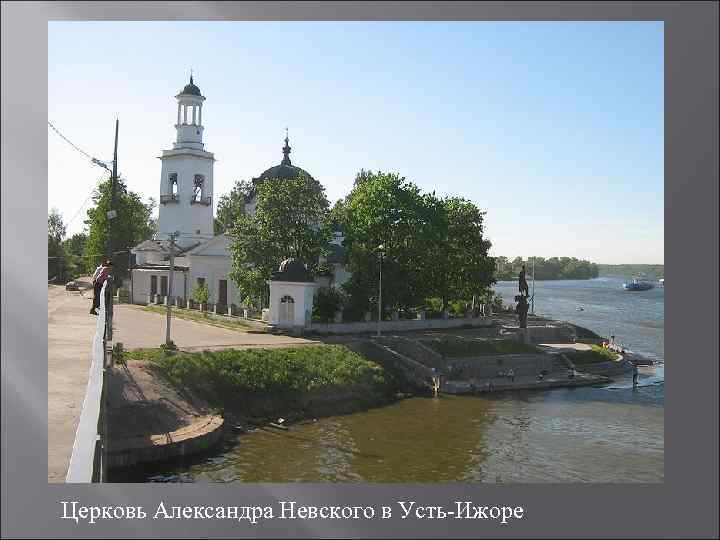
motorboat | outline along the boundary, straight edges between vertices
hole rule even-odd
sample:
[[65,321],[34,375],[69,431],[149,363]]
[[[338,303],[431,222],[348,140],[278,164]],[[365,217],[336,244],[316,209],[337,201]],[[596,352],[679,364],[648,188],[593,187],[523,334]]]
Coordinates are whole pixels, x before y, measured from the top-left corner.
[[633,280],[629,283],[624,283],[623,286],[624,289],[630,291],[643,291],[653,289],[654,285],[650,282],[645,280],[641,280],[637,278],[633,278]]

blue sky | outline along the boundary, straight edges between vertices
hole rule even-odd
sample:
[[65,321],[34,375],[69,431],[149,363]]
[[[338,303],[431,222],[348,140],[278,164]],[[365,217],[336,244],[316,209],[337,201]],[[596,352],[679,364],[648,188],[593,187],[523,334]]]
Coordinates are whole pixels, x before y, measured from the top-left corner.
[[[131,189],[146,197],[159,197],[160,152],[172,146],[177,109],[174,96],[187,82],[190,69],[207,100],[203,109],[206,149],[215,153],[215,202],[239,179],[248,179],[281,161],[285,126],[289,127],[293,161],[323,183],[331,203],[348,193],[360,168],[398,172],[425,190],[466,197],[487,211],[486,228],[494,256],[573,256],[603,263],[664,263],[664,53],[663,22],[51,22],[48,26],[48,119],[79,147],[103,160],[111,160],[115,117],[120,118],[119,169]],[[48,208],[59,208],[73,233],[82,230],[86,198],[103,172],[48,129]]]

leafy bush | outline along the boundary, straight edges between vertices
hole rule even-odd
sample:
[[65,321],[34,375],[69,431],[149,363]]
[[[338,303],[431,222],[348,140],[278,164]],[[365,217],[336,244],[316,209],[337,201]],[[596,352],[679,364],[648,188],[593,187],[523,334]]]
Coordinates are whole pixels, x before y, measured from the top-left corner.
[[335,288],[324,288],[319,290],[315,298],[313,310],[313,317],[324,323],[332,322],[337,312],[342,309],[345,303],[345,298],[343,294]]
[[192,294],[193,300],[199,303],[205,303],[205,304],[209,302],[209,291],[207,286],[204,282],[193,289]]
[[493,294],[491,302],[492,310],[493,313],[499,313],[502,311],[503,305],[503,300],[502,295],[497,294]]
[[577,365],[584,365],[598,363],[602,363],[610,361],[618,361],[619,355],[612,350],[593,345],[590,350],[580,351],[574,351],[566,353],[566,354],[573,363]]
[[159,348],[163,353],[168,354],[174,354],[178,349],[174,342],[172,340],[167,343],[165,343],[161,344]]
[[123,365],[125,364],[124,352],[124,348],[122,342],[118,342],[113,345],[112,352],[112,358],[114,364]]

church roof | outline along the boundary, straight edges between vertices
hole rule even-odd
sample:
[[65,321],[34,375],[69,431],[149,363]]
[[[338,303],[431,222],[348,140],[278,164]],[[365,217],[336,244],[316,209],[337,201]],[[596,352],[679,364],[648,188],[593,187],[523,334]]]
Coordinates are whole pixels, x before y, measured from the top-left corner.
[[133,248],[134,251],[145,251],[164,252],[166,251],[160,243],[154,240],[150,239],[144,241],[138,245]]
[[189,84],[185,86],[179,95],[190,95],[201,96],[201,92],[199,88],[194,84],[192,75],[191,74]]

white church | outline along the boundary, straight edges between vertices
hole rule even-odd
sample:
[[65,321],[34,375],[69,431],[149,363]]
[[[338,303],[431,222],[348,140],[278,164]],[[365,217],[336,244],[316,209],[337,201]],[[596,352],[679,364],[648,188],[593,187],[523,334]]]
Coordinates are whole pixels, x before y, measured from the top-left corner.
[[[230,237],[226,234],[214,235],[214,206],[213,177],[214,155],[203,147],[204,128],[202,111],[205,98],[190,76],[190,81],[176,97],[177,105],[176,141],[171,149],[162,151],[161,164],[158,231],[155,236],[134,247],[131,251],[135,258],[128,285],[131,303],[147,305],[154,296],[168,297],[171,304],[176,300],[184,305],[198,285],[206,285],[209,292],[209,304],[217,304],[224,314],[233,306],[241,307],[245,300],[230,278],[231,262],[229,251]],[[331,269],[330,275],[311,279],[302,263],[292,260],[284,261],[271,279],[268,322],[283,327],[307,326],[311,315],[313,294],[320,287],[339,287],[349,276],[343,266],[342,234],[335,232],[330,247],[330,254],[326,261]],[[282,163],[268,169],[252,181],[256,184],[270,178],[291,179],[303,173],[312,178],[307,172],[291,163],[289,141],[286,135]],[[169,289],[171,235],[175,235],[172,293]],[[256,202],[254,197],[245,204],[245,211],[254,215]]]

